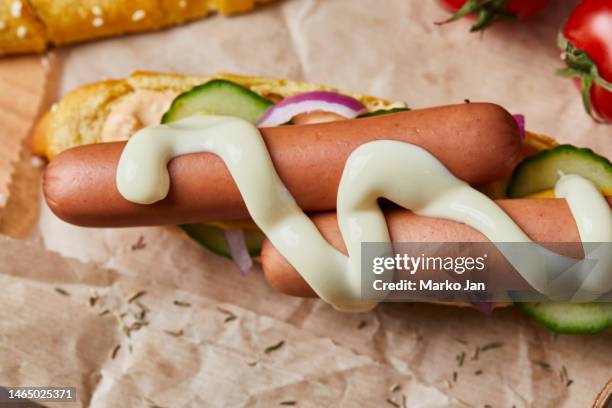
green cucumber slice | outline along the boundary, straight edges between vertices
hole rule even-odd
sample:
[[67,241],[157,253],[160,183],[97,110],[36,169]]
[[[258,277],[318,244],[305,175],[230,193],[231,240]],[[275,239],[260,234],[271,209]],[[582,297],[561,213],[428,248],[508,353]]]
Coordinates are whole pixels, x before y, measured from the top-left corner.
[[[519,198],[553,188],[559,178],[559,171],[568,174],[575,174],[585,177],[602,189],[612,188],[612,164],[605,158],[586,148],[579,148],[569,145],[561,145],[552,149],[541,152],[524,160],[515,170],[507,189],[507,195],[511,198]],[[612,328],[612,303],[580,303],[558,302],[545,302],[541,303],[516,303],[517,308],[553,332],[564,334],[595,334]]]
[[375,111],[363,113],[356,118],[362,118],[371,117],[389,114],[407,111],[411,110],[408,108],[392,108],[390,109],[380,109]]
[[[246,88],[227,80],[212,80],[177,96],[162,118],[162,123],[167,123],[195,115],[223,115],[239,117],[253,123],[259,119],[273,103]],[[222,256],[231,257],[225,241],[223,230],[215,226],[203,224],[191,224],[180,226],[190,237],[213,252]],[[265,237],[261,231],[253,229],[244,229],[247,248],[252,256],[259,255]]]
[[519,198],[553,188],[559,177],[559,171],[568,174],[577,174],[590,180],[602,189],[612,189],[612,163],[607,159],[586,148],[579,148],[569,145],[561,145],[552,149],[543,151],[526,159],[518,165],[513,174],[507,189],[507,196],[511,198]]
[[169,109],[162,118],[161,123],[167,123],[198,114],[223,115],[239,117],[253,123],[259,119],[273,103],[248,89],[227,80],[212,80],[177,96],[172,103]]
[[545,303],[517,303],[516,306],[523,312],[545,327],[554,332],[562,334],[595,334],[606,330],[612,328],[612,303],[558,303],[547,302]]
[[[229,258],[231,255],[226,243],[222,229],[211,225],[203,224],[187,224],[180,227],[193,239],[216,254]],[[260,254],[265,236],[260,230],[254,229],[244,229],[246,245],[251,255],[256,256]]]

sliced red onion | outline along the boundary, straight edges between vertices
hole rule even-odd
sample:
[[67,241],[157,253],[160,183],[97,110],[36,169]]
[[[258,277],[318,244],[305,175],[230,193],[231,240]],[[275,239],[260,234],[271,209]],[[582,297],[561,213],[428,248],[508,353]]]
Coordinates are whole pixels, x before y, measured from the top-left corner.
[[302,113],[317,111],[331,112],[350,119],[354,118],[367,108],[358,100],[349,96],[333,92],[325,91],[314,91],[299,94],[285,99],[270,108],[257,123],[257,127],[264,127],[277,126],[288,122],[295,116]]
[[247,273],[253,265],[253,262],[247,247],[245,237],[243,230],[225,230],[224,233],[226,244],[230,252],[232,259],[243,275]]
[[525,119],[524,115],[520,114],[514,114],[513,116],[518,126],[520,131],[521,140],[522,142],[525,138]]
[[494,308],[495,303],[493,302],[489,302],[483,301],[481,302],[471,302],[472,306],[479,311],[484,314],[489,315],[491,314]]

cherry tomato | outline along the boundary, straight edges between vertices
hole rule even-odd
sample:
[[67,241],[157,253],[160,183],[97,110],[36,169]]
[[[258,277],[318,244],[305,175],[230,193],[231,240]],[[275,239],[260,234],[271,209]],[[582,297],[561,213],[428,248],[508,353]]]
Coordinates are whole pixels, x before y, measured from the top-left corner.
[[[588,90],[583,88],[583,92],[589,92],[590,104],[601,121],[612,122],[612,88],[598,82],[598,78],[612,84],[612,0],[583,0],[571,13],[562,31],[563,36],[570,46],[565,48],[564,58],[569,68],[575,70],[575,76],[580,77],[581,85],[584,88],[587,81],[594,81]],[[593,64],[597,69],[598,75],[594,75],[592,70]],[[587,55],[582,55],[583,60],[576,60],[581,57],[581,53]],[[585,104],[588,112],[591,107]]]
[[504,19],[521,19],[529,17],[536,14],[548,4],[551,0],[446,0],[440,0],[443,5],[455,13],[447,22],[454,21],[466,15],[473,15],[477,17],[477,22],[472,26],[471,31],[475,31],[480,30],[488,26],[497,20]]

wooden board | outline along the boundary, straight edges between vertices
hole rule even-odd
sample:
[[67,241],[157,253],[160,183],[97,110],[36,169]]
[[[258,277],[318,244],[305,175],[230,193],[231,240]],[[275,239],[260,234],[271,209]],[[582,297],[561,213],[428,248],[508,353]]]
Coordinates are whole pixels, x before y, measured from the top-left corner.
[[0,60],[0,232],[16,237],[24,237],[35,222],[38,210],[38,187],[41,168],[40,163],[32,159],[29,147],[29,135],[42,109],[47,108],[54,93],[55,83],[54,79],[57,73],[55,59],[52,55],[4,59]]

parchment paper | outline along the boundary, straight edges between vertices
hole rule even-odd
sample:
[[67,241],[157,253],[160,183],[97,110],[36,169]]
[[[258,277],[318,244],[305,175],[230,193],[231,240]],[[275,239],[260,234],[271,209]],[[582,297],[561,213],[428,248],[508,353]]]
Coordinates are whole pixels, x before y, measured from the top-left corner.
[[[340,314],[320,301],[296,299],[275,293],[266,284],[257,265],[243,278],[231,262],[198,246],[173,227],[96,230],[72,227],[56,219],[43,204],[40,219],[26,242],[0,236],[0,384],[5,386],[48,385],[77,386],[81,406],[108,407],[278,406],[282,403],[303,407],[335,406],[484,407],[588,407],[612,374],[612,338],[609,333],[596,336],[554,336],[510,308],[485,316],[473,310],[422,304],[385,304],[369,314]],[[557,78],[552,72],[560,65],[555,44],[556,30],[575,2],[554,1],[543,15],[519,25],[501,24],[481,35],[468,34],[468,21],[437,28],[432,22],[448,15],[434,2],[399,0],[287,0],[235,18],[212,18],[163,32],[119,38],[55,51],[62,68],[58,94],[103,77],[122,77],[137,69],[198,73],[231,72],[302,79],[407,102],[413,107],[481,100],[496,102],[526,115],[528,129],[556,137],[560,141],[592,147],[608,157],[612,156],[611,128],[594,124],[583,111],[579,96],[570,81]],[[147,292],[129,303],[141,291]]]

